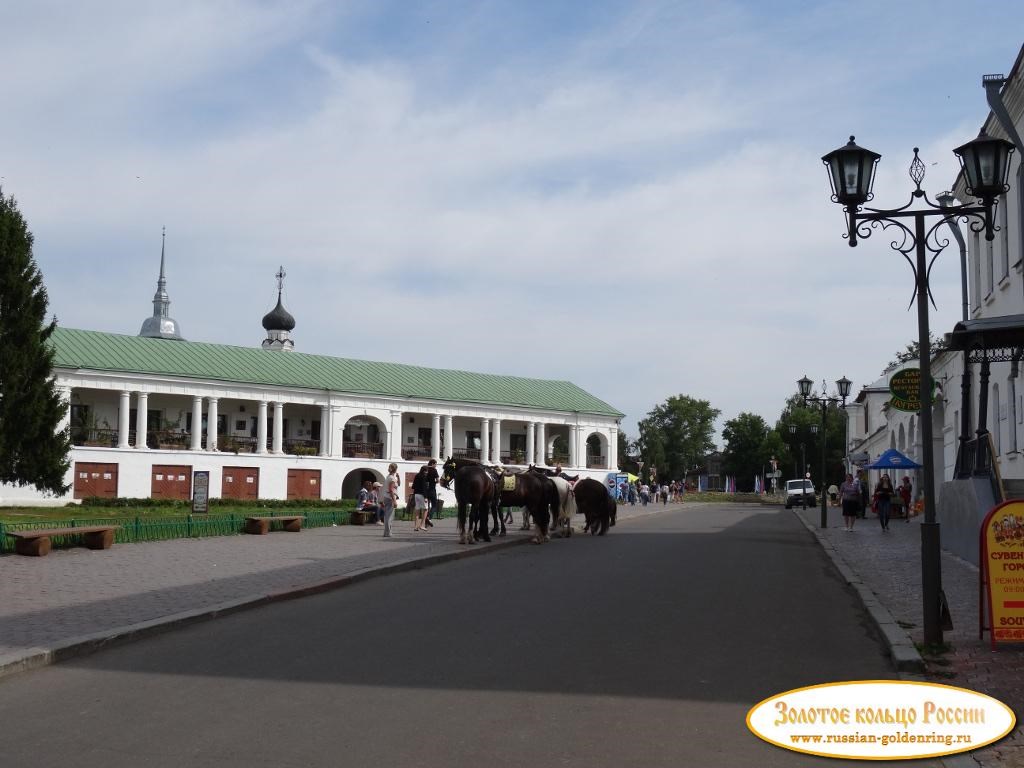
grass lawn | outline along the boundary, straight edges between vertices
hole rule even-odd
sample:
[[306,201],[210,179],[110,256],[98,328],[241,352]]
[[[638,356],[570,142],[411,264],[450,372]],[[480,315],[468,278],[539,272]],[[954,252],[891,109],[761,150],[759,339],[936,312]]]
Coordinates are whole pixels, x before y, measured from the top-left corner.
[[[0,507],[0,523],[22,523],[42,521],[54,521],[65,522],[73,520],[89,520],[113,518],[133,519],[137,517],[151,519],[180,517],[190,514],[191,508],[188,504],[177,506],[139,507],[114,507],[70,505],[59,507]],[[210,505],[210,515],[215,516],[235,514],[239,516],[268,515],[272,512],[283,514],[302,514],[308,510],[298,507],[291,506],[276,508],[270,507],[234,506],[226,505]],[[318,510],[327,511],[331,509],[350,510],[355,504],[350,501],[342,501],[335,507],[317,506]]]

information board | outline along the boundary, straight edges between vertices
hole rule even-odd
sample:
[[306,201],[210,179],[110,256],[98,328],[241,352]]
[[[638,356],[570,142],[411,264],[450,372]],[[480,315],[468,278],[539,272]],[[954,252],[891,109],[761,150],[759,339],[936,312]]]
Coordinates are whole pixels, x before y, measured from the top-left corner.
[[207,513],[209,501],[209,479],[210,475],[209,471],[194,471],[193,486],[192,513]]
[[[1024,501],[1012,500],[1001,504],[992,509],[985,518],[980,533],[980,550],[982,567],[983,597],[987,603],[988,627],[993,648],[999,643],[1024,643]],[[985,605],[980,612],[984,631]]]

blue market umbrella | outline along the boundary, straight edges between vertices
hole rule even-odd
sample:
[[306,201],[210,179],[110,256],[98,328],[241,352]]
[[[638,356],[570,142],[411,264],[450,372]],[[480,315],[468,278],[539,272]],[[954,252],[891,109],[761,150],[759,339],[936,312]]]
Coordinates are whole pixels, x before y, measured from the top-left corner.
[[922,466],[895,449],[889,449],[882,453],[880,457],[867,468],[871,469],[916,469]]

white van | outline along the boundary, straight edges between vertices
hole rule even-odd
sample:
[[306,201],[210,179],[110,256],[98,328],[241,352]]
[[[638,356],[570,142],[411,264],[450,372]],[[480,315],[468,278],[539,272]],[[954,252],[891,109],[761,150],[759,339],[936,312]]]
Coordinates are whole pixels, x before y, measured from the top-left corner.
[[806,497],[808,507],[816,507],[816,499],[815,490],[812,481],[808,479],[803,480],[797,479],[786,481],[785,505],[786,509],[803,504],[803,498]]

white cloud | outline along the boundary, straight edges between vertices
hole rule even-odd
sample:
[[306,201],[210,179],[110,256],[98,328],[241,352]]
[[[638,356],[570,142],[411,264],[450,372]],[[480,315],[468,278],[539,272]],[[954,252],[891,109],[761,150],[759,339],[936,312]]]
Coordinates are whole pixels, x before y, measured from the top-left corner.
[[[21,82],[0,84],[0,96],[23,105],[21,122],[0,124],[0,144],[14,149],[0,169],[37,236],[36,254],[63,324],[135,333],[150,308],[162,225],[167,224],[171,309],[190,339],[255,345],[263,334],[258,320],[273,305],[273,272],[283,263],[289,274],[285,301],[297,320],[297,348],[331,354],[571,380],[627,412],[626,431],[654,404],[678,392],[708,399],[728,418],[752,410],[773,421],[801,374],[868,383],[916,333],[910,270],[880,234],[850,250],[840,209],[829,202],[821,155],[846,137],[832,128],[852,75],[815,45],[804,52],[751,26],[750,9],[732,5],[685,21],[706,36],[669,59],[665,8],[640,8],[622,26],[605,26],[566,46],[565,55],[521,72],[490,62],[447,62],[473,72],[455,89],[440,88],[421,59],[345,55],[319,27],[346,23],[318,5],[236,3],[175,6],[108,6],[94,18],[75,5],[55,24],[43,15],[20,20],[0,36],[36,74]],[[880,202],[902,204],[910,154],[869,109],[858,119],[877,127]],[[923,135],[931,191],[949,186],[956,171],[948,149],[969,137],[971,117]],[[935,266],[936,329],[949,327],[959,313],[959,269],[951,252]],[[158,108],[171,122],[156,129],[146,112]],[[715,59],[715,43],[746,60]],[[980,97],[963,112],[983,118]],[[703,52],[712,66],[690,71]]]

